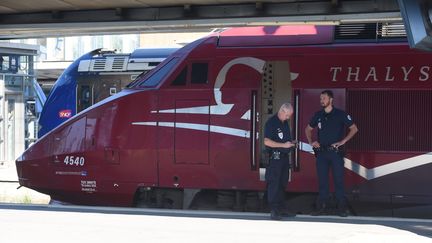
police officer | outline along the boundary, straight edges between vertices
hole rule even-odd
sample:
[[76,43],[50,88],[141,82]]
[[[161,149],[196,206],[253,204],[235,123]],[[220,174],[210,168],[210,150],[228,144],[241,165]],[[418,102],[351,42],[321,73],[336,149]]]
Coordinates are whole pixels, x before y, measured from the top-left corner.
[[[347,217],[346,207],[346,203],[344,191],[344,172],[343,145],[351,139],[358,131],[357,127],[354,123],[349,115],[343,111],[334,107],[332,103],[333,101],[333,92],[330,90],[323,90],[320,96],[320,102],[323,109],[315,113],[305,130],[306,136],[309,143],[313,148],[316,155],[316,165],[319,183],[319,193],[316,211],[312,212],[312,215],[320,215],[326,213],[327,202],[329,195],[329,169],[332,169],[336,198],[338,205],[338,213],[340,217]],[[312,130],[318,126],[318,141],[312,141]],[[345,137],[347,126],[350,130]]]
[[288,120],[293,115],[293,109],[292,105],[288,103],[284,103],[279,109],[278,113],[269,118],[265,125],[264,138],[264,143],[269,154],[269,164],[266,170],[266,174],[265,176],[267,184],[267,199],[271,210],[270,217],[274,220],[281,220],[283,216],[296,216],[292,213],[284,210],[285,198],[285,189],[287,185],[289,177],[289,153],[291,148],[295,146],[295,143],[291,141],[291,135]]

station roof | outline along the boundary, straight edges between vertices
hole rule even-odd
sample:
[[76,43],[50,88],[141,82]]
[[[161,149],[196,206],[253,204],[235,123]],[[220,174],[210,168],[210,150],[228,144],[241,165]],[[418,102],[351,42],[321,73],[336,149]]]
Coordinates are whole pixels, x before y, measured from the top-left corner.
[[211,28],[284,24],[301,23],[318,23],[334,24],[352,22],[401,21],[398,0],[287,0],[283,1],[267,0],[127,0],[0,0],[0,39],[96,34],[119,33],[175,31],[193,29],[207,30]]
[[18,43],[2,43],[4,42],[0,43],[0,54],[5,54],[24,55],[30,55],[34,56],[39,54],[41,50],[39,45],[35,45]]

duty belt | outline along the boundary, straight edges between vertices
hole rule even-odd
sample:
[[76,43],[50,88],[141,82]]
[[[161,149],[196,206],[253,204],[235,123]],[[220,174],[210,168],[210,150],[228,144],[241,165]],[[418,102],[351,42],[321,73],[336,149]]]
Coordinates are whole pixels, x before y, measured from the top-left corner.
[[331,151],[338,152],[344,148],[332,146],[321,146],[318,148],[313,148],[314,151],[317,152]]
[[288,158],[289,153],[288,155],[288,153],[283,153],[279,151],[275,150],[276,151],[272,151],[270,154],[270,159],[277,160],[284,158]]
[[345,154],[345,147],[343,146],[336,147],[332,146],[321,146],[318,148],[313,148],[314,153],[315,157],[320,153],[323,152],[334,152],[339,155],[343,157]]

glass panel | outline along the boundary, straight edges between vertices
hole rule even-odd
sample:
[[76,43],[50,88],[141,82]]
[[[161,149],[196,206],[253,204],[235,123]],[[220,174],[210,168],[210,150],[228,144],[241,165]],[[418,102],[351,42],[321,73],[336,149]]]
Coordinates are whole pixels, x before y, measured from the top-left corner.
[[157,85],[171,72],[173,67],[177,64],[178,60],[178,58],[173,58],[161,68],[158,70],[145,80],[140,82],[139,86],[142,87],[152,87]]
[[1,55],[0,58],[0,71],[6,72],[4,71],[9,71],[9,66],[10,62],[9,60],[9,56],[5,55]]
[[89,107],[93,104],[92,89],[93,88],[89,85],[81,85],[79,92],[79,96],[80,100],[79,100],[77,113]]
[[204,84],[208,83],[208,64],[206,63],[193,63],[192,66],[192,72],[191,83],[194,84]]
[[173,79],[172,85],[179,86],[184,85],[186,84],[187,76],[187,68],[186,66],[174,80]]

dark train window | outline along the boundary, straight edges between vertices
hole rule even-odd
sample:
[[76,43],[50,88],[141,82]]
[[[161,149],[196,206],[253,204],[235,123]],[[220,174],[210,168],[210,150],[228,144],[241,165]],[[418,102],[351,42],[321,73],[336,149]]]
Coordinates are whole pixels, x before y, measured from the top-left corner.
[[166,76],[173,68],[177,63],[179,58],[173,58],[162,67],[154,73],[149,77],[143,81],[141,81],[138,85],[138,86],[143,87],[152,87],[158,85]]
[[429,108],[432,103],[432,91],[422,90],[347,90],[347,112],[351,114],[359,129],[358,133],[347,145],[350,150],[363,151],[406,151],[427,152],[432,150],[432,128],[431,124],[432,118],[432,110]]
[[154,66],[154,67],[158,65],[159,64],[161,63],[159,62],[150,62],[149,61],[148,66]]
[[79,112],[89,107],[93,104],[92,91],[92,87],[89,85],[80,85],[79,88],[77,110],[77,112]]
[[194,84],[207,84],[208,82],[208,64],[206,63],[193,63],[192,66],[191,79],[191,83]]
[[186,84],[187,76],[187,67],[185,67],[178,75],[173,81],[171,85],[180,86],[180,85],[184,85]]

